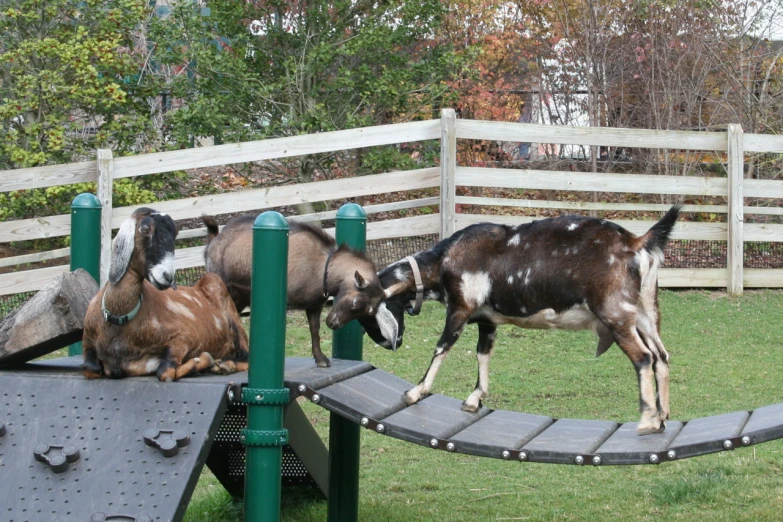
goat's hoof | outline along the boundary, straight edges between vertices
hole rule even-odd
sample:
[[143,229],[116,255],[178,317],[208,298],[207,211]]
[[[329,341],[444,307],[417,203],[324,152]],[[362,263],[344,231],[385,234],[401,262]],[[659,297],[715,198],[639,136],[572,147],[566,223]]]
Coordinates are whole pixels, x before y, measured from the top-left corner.
[[323,360],[316,360],[316,363],[317,367],[323,368],[327,368],[331,366],[331,363],[329,359],[325,359]]
[[409,406],[415,404],[421,399],[421,395],[413,397],[410,393],[411,392],[405,392],[402,396],[402,400]]
[[97,379],[102,377],[102,374],[98,372],[95,372],[91,370],[83,369],[82,372],[85,378],[90,379]]
[[471,404],[466,401],[464,401],[461,406],[461,410],[464,411],[472,413],[476,413],[481,407],[481,402],[479,401],[478,405]]
[[665,423],[661,422],[658,426],[653,425],[642,425],[640,424],[637,428],[637,435],[647,435],[651,434],[660,433],[665,430]]

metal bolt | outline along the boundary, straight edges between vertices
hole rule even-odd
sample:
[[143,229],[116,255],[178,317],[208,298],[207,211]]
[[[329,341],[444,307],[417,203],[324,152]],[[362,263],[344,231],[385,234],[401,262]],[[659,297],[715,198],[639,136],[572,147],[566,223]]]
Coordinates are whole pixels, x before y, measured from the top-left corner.
[[659,462],[659,458],[657,454],[651,454],[649,458],[649,461],[654,464],[656,464]]
[[430,446],[434,448],[437,448],[438,446],[438,439],[434,438],[433,437],[430,441]]
[[522,450],[519,454],[519,459],[520,461],[524,461],[528,459],[528,455],[527,452],[523,451]]
[[667,455],[668,459],[673,460],[677,459],[676,458],[676,452],[673,450],[669,450],[667,453]]
[[306,391],[306,385],[302,384],[301,383],[298,387],[298,391],[300,394],[304,394]]
[[234,401],[234,394],[233,390],[229,388],[227,392],[227,397],[230,403]]
[[312,402],[317,404],[320,400],[321,398],[319,394],[315,393],[312,397],[311,400]]
[[592,459],[592,464],[595,466],[601,465],[602,461],[601,457],[596,455]]
[[507,460],[508,459],[509,459],[511,455],[510,451],[506,450],[505,449],[502,453],[502,458]]
[[447,451],[451,452],[455,451],[456,447],[454,443],[453,442],[449,442],[446,446]]
[[733,444],[731,440],[725,440],[723,443],[723,447],[727,450],[729,450],[733,448]]
[[575,463],[578,465],[582,465],[584,462],[584,457],[580,455],[575,458]]
[[258,394],[257,396],[256,394],[255,400],[259,401],[263,400],[264,396],[262,394]]
[[751,441],[750,437],[748,436],[743,436],[741,440],[743,445],[748,446],[746,445],[750,445]]
[[369,419],[366,417],[362,417],[360,422],[361,426],[365,427],[368,426],[369,422]]
[[384,433],[385,429],[385,428],[384,424],[380,423],[376,426],[376,431],[379,433]]

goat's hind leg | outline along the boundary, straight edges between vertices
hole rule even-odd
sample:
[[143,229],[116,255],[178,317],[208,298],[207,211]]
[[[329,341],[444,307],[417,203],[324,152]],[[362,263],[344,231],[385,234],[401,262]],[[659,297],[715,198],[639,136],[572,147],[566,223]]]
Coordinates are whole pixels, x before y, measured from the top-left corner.
[[446,326],[439,340],[430,364],[423,377],[417,385],[403,394],[403,399],[406,404],[410,405],[414,404],[428,395],[440,367],[448,353],[459,337],[465,325],[470,314],[470,311],[460,308],[455,310],[456,307],[449,305],[447,312]]
[[156,373],[160,381],[171,382],[195,373],[200,373],[210,369],[215,366],[215,361],[211,354],[207,352],[202,352],[198,357],[192,358],[181,364],[171,358],[165,359],[161,362]]
[[626,323],[622,326],[608,324],[620,347],[630,359],[636,370],[639,385],[641,418],[637,428],[637,434],[642,435],[661,432],[666,427],[660,417],[655,390],[654,367],[656,363],[656,354],[649,350],[639,335],[635,325]]
[[462,404],[462,410],[470,412],[475,412],[479,410],[482,405],[482,400],[488,396],[489,376],[489,363],[496,336],[496,325],[489,323],[479,323],[479,337],[477,345],[476,353],[478,365],[478,373],[476,387],[469,397]]

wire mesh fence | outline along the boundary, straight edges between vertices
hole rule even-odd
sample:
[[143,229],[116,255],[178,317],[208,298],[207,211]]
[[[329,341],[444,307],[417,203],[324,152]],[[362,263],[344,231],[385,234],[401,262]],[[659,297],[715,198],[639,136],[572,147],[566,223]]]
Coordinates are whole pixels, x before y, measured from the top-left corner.
[[[665,251],[665,268],[726,268],[727,243],[723,241],[677,240],[669,242]],[[439,237],[435,234],[403,238],[371,241],[367,242],[367,252],[379,269],[416,252],[425,250],[437,243]],[[783,243],[765,242],[745,242],[744,267],[766,269],[783,268]],[[9,314],[20,307],[36,293],[28,292],[19,294],[0,296],[0,321]],[[193,286],[204,273],[204,266],[177,270],[177,283],[184,286]]]

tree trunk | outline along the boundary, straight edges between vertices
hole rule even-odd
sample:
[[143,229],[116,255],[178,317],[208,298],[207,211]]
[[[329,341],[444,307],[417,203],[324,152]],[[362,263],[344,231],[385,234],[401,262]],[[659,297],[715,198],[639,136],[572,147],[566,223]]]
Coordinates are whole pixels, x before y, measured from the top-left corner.
[[74,272],[62,274],[48,284],[20,308],[6,317],[0,324],[0,366],[20,364],[54,351],[81,340],[83,331],[83,322],[89,303],[98,291],[98,283],[84,270],[78,269]]

